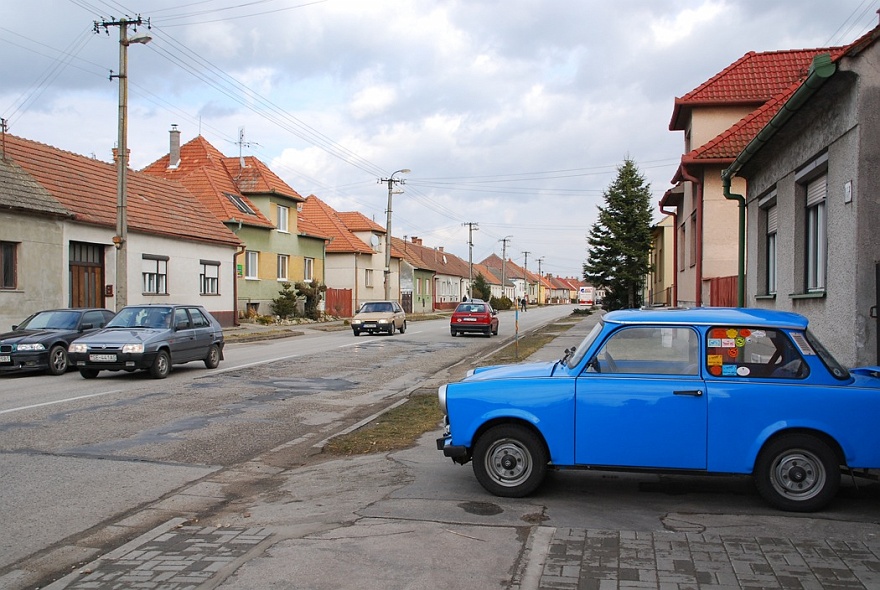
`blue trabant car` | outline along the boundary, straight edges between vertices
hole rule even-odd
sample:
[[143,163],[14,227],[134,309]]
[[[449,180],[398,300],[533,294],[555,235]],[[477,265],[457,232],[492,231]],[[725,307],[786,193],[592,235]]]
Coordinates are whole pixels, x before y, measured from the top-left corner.
[[703,308],[695,309],[622,310],[605,314],[586,338],[557,361],[476,368],[464,380],[439,387],[439,397],[446,428],[436,447],[459,465],[472,461],[476,478],[485,489],[498,496],[521,497],[534,492],[549,469],[574,468],[752,475],[760,494],[778,509],[805,512],[823,509],[836,494],[843,470],[856,475],[875,475],[869,471],[880,467],[880,367],[847,369],[840,365],[809,330],[807,318],[795,313],[743,308]]

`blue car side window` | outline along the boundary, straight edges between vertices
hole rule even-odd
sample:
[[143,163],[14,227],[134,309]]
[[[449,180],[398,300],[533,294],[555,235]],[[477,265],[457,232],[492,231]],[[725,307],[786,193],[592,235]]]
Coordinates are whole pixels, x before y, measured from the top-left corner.
[[706,364],[709,374],[716,377],[743,378],[798,379],[806,378],[809,373],[808,365],[790,339],[783,331],[774,329],[755,329],[748,327],[726,327],[713,327],[707,331]]
[[698,351],[698,335],[693,329],[686,327],[629,327],[620,329],[610,336],[589,365],[588,371],[611,374],[695,375],[699,374]]

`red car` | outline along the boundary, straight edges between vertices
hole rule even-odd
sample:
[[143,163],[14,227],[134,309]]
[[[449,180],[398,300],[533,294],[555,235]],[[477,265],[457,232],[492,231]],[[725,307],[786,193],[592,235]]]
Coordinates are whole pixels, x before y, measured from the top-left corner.
[[486,302],[475,300],[459,303],[452,316],[450,324],[450,332],[453,337],[462,333],[479,333],[488,337],[498,334],[499,322],[496,311]]

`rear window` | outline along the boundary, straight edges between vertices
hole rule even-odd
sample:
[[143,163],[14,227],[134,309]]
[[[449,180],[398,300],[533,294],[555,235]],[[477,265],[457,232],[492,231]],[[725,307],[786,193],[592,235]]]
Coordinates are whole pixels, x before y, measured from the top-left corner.
[[706,367],[709,373],[715,377],[801,379],[807,377],[809,371],[800,351],[785,332],[776,329],[725,326],[712,328],[707,331],[706,354]]
[[463,303],[458,305],[456,309],[456,313],[485,313],[486,309],[484,304],[468,303]]

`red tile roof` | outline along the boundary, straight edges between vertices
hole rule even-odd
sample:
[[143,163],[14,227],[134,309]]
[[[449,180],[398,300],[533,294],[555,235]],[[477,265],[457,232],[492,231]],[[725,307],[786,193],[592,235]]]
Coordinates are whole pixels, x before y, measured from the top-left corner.
[[306,200],[291,187],[282,180],[261,161],[254,157],[248,156],[244,157],[245,167],[241,168],[241,158],[224,158],[223,163],[229,175],[235,182],[241,192],[246,195],[271,194],[287,197],[299,203]]
[[[117,172],[115,164],[71,153],[43,144],[7,134],[5,138],[6,156],[24,170],[80,222],[115,229],[117,210]],[[205,242],[239,245],[241,241],[222,224],[181,184],[130,170],[127,175],[128,196],[127,203],[127,224],[130,231]]]
[[669,127],[670,131],[685,130],[690,109],[696,106],[708,106],[761,105],[787,89],[793,84],[805,79],[814,56],[821,53],[830,52],[833,56],[842,52],[844,47],[792,50],[756,53],[750,52],[681,98],[676,98],[673,112]]
[[383,234],[387,233],[385,227],[368,218],[360,212],[338,212],[337,214],[349,230],[354,231],[371,231]]
[[303,204],[300,215],[314,225],[322,235],[327,236],[330,241],[326,247],[326,253],[351,253],[374,254],[372,247],[361,240],[350,231],[334,209],[314,195],[309,195]]
[[[216,217],[225,222],[240,222],[246,225],[267,228],[275,228],[274,224],[259,211],[235,183],[235,176],[231,175],[227,160],[235,160],[232,170],[241,170],[237,158],[227,158],[205,139],[199,136],[180,147],[180,164],[175,168],[168,168],[170,157],[168,154],[141,170],[147,174],[178,181],[188,187]],[[249,177],[248,186],[258,185],[257,179]],[[298,197],[297,193],[288,187],[289,191]],[[245,207],[239,207],[236,202],[243,203]],[[264,187],[271,186],[268,181]]]

